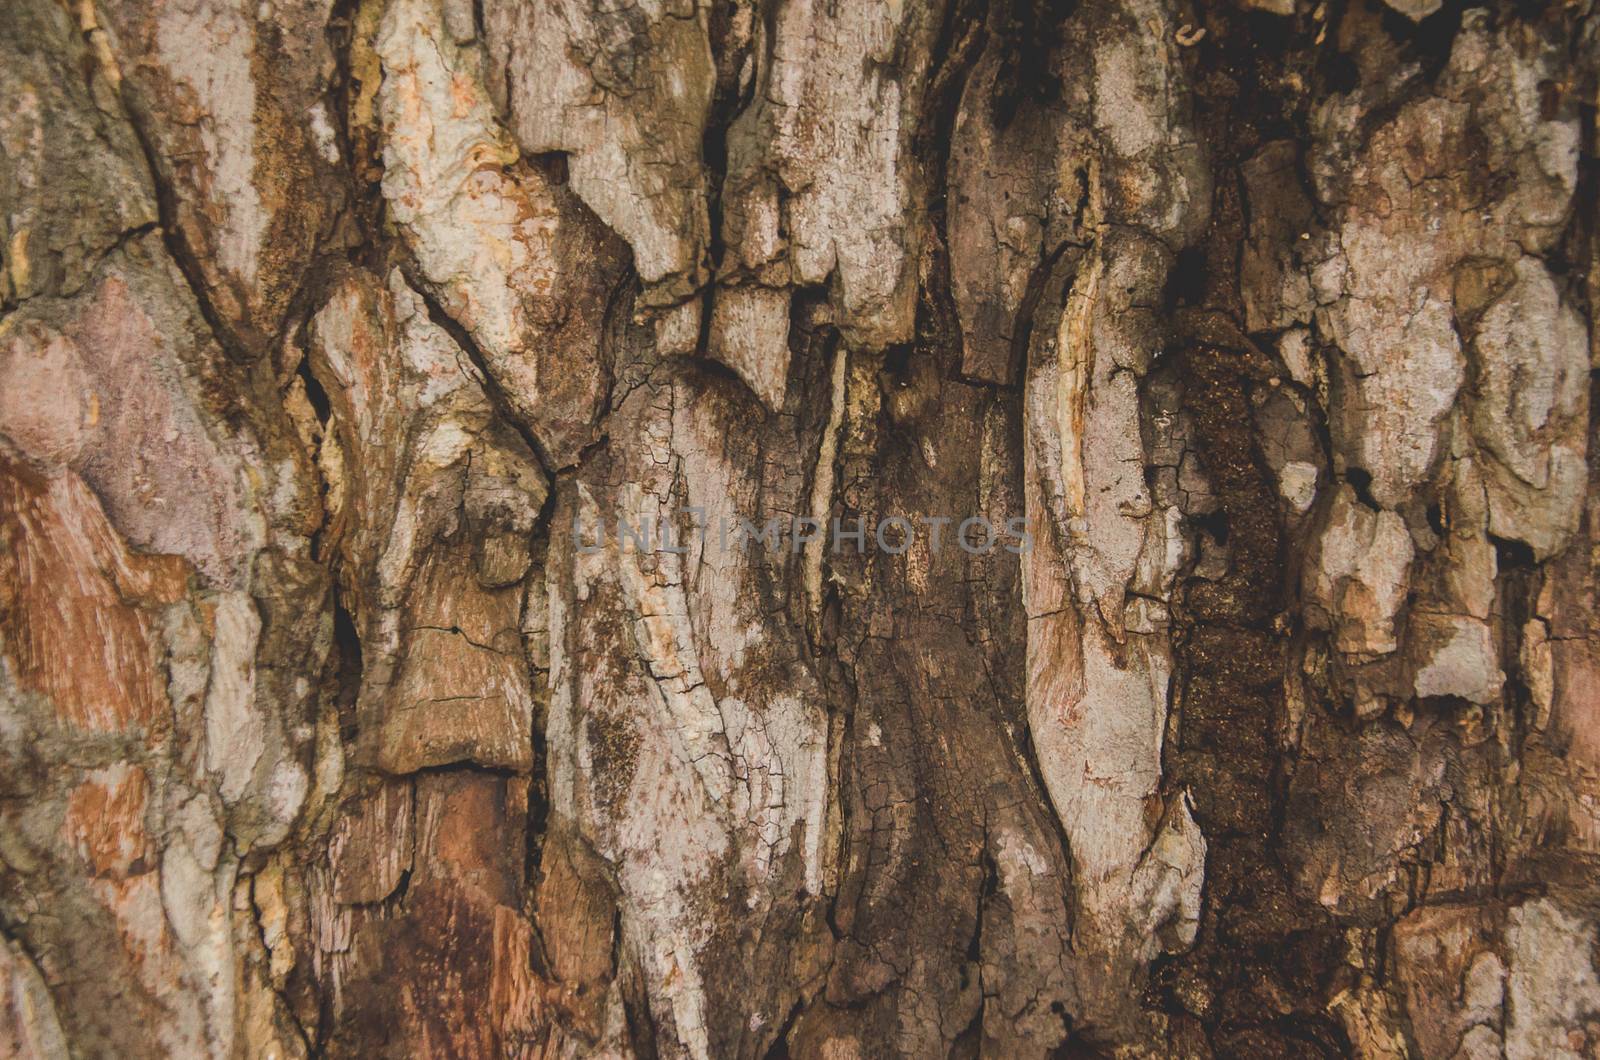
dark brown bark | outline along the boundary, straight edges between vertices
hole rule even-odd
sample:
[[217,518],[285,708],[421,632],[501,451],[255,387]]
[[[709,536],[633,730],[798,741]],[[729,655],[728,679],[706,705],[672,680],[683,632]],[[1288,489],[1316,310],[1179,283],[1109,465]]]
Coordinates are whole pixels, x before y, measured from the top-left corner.
[[[1596,346],[1596,13],[1591,5],[984,0],[909,2],[312,0],[16,0],[0,18],[0,1054],[11,1056],[1151,1056],[1576,1057],[1600,1055],[1600,643],[1591,389]],[[979,515],[1000,540],[969,549]]]

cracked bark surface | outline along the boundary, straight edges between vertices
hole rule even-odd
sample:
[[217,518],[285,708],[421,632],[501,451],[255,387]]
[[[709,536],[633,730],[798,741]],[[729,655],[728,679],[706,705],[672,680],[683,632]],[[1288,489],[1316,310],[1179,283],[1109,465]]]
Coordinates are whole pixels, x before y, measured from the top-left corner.
[[[0,1055],[23,1057],[1510,1057],[1600,1057],[1600,461],[1591,460],[1600,309],[1600,13],[1591,1],[1473,6],[1451,0],[915,0],[640,0],[629,4],[495,0],[14,0],[0,8],[0,878]],[[967,516],[984,516],[1013,547],[968,548]]]

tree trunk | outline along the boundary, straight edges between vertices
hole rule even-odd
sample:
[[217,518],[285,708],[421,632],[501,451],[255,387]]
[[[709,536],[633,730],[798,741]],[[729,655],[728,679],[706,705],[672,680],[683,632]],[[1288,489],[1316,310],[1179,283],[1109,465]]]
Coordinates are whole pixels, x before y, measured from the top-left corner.
[[1466,8],[1456,0],[894,0],[6,0],[0,28],[0,1055],[24,1057],[1600,1057],[1600,494],[1587,461],[1600,289],[1596,141],[1600,19],[1592,0]]

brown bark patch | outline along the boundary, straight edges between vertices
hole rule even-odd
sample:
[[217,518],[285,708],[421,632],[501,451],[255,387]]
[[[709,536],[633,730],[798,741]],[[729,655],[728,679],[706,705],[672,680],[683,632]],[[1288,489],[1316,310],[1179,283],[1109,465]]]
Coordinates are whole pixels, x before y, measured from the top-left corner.
[[183,597],[187,567],[177,556],[147,557],[129,551],[86,486],[70,471],[44,476],[0,454],[0,533],[9,539],[0,553],[0,632],[23,685],[51,699],[58,717],[76,728],[102,732],[156,728],[164,722],[167,706],[165,687],[158,667],[153,618],[139,603],[169,603]]

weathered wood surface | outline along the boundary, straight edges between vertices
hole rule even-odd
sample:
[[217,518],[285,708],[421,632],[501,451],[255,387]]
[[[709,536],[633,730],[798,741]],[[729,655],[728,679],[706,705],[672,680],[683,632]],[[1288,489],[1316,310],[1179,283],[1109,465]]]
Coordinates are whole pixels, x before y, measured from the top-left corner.
[[[1591,396],[1600,314],[1600,15],[1591,0],[1473,8],[1451,0],[1078,0],[538,0],[9,0],[0,19],[0,1056],[505,1057],[1600,1057],[1600,509]],[[816,541],[723,548],[721,519],[814,519]],[[1026,531],[1030,549],[955,547],[962,519]],[[615,529],[671,525],[684,549],[637,549]],[[892,514],[912,521],[909,548],[872,546],[871,525]],[[829,529],[867,519],[869,548],[831,547]]]

